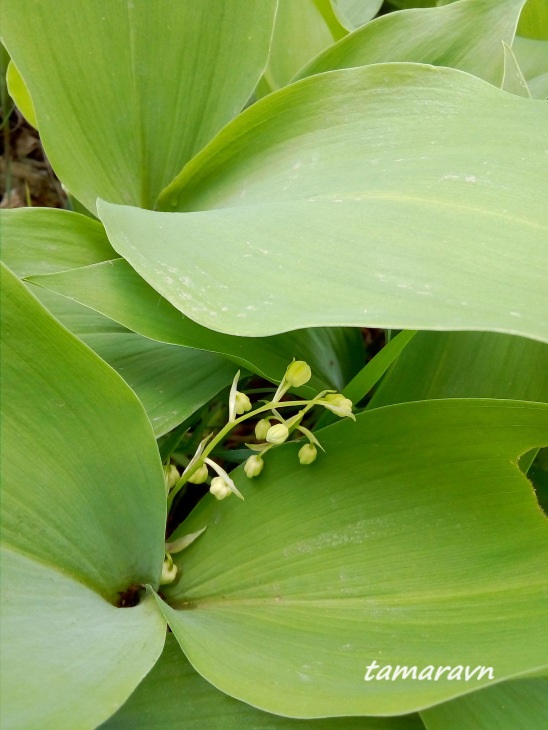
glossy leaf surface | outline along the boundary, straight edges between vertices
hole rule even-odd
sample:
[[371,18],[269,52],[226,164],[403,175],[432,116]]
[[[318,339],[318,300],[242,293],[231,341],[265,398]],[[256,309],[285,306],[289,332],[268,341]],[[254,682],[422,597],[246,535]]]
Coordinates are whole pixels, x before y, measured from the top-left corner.
[[543,678],[517,680],[501,684],[436,707],[421,713],[422,718],[428,730],[462,730],[462,728],[472,728],[476,730],[515,730],[522,727],[528,730],[544,730],[548,713],[548,680]]
[[[548,229],[547,187],[542,164],[548,144],[544,104],[509,95],[466,74],[449,69],[413,64],[383,64],[334,72],[306,79],[258,102],[218,136],[192,163],[164,196],[164,203],[192,212],[176,215],[102,204],[99,211],[112,244],[157,291],[202,325],[232,334],[259,336],[307,326],[363,325],[401,329],[494,330],[546,340],[545,242]],[[227,286],[237,273],[239,287]],[[211,281],[225,283],[227,290],[212,286]]]
[[[157,437],[179,424],[207,402],[232,381],[237,368],[222,357],[195,349],[172,346],[157,342],[129,331],[94,311],[66,298],[33,286],[33,291],[54,316],[119,372],[136,393],[143,404]],[[63,210],[47,209],[21,209],[0,212],[0,222],[2,229],[2,254],[4,261],[18,276],[41,275],[93,264],[109,259],[116,255],[109,243],[101,224],[87,217]]]
[[[130,329],[154,340],[220,353],[245,368],[274,381],[280,380],[292,358],[307,360],[313,369],[313,377],[309,385],[301,391],[307,393],[327,387],[342,388],[359,368],[363,352],[359,331],[350,328],[308,329],[266,338],[243,338],[223,334],[204,327],[184,315],[153,288],[122,258],[97,265],[46,276],[28,277],[31,282],[90,307]],[[239,291],[225,274],[217,285],[209,281],[207,285],[212,293],[216,289],[223,293],[230,290]],[[178,290],[178,284],[172,277],[169,288],[174,292]],[[247,312],[259,311],[258,306],[249,304]]]
[[372,399],[371,406],[375,407],[407,401],[432,399],[473,397],[482,398],[504,398],[548,402],[548,348],[546,344],[511,336],[493,333],[443,333],[419,332],[404,350]]
[[325,452],[310,467],[299,466],[294,445],[284,446],[269,454],[263,474],[255,480],[246,480],[241,469],[233,474],[246,502],[203,500],[180,529],[188,533],[207,526],[206,532],[180,558],[182,579],[166,592],[165,615],[190,661],[203,676],[225,692],[267,710],[300,717],[333,715],[406,713],[467,693],[487,682],[405,680],[364,682],[365,669],[375,660],[381,665],[491,666],[498,681],[544,666],[547,654],[546,577],[544,567],[548,554],[548,527],[530,485],[514,463],[521,453],[548,441],[548,408],[537,404],[467,400],[412,403],[368,411],[357,417],[357,423],[341,422],[320,433]]
[[275,0],[241,4],[240,0],[192,0],[141,2],[98,0],[83,6],[67,0],[52,3],[29,0],[6,0],[2,10],[3,40],[28,86],[34,104],[41,138],[54,169],[73,195],[93,212],[97,196],[113,201],[151,207],[159,192],[200,148],[245,105],[263,71],[267,59],[276,6]]
[[334,10],[342,24],[349,30],[353,30],[371,20],[377,13],[381,7],[383,0],[331,0]]
[[268,62],[259,90],[268,93],[287,84],[296,73],[314,57],[334,42],[334,37],[315,0],[279,0],[274,29]]
[[165,624],[150,600],[129,611],[115,608],[121,593],[137,583],[158,583],[163,556],[163,540],[166,508],[163,476],[152,430],[140,403],[118,375],[57,322],[7,269],[2,268],[2,390],[4,403],[2,445],[2,675],[5,718],[11,728],[93,728],[123,702],[159,656],[165,638]]
[[126,703],[108,722],[101,726],[101,730],[204,730],[204,726],[226,730],[333,730],[335,724],[341,730],[424,730],[424,726],[417,715],[394,718],[351,718],[298,721],[263,712],[221,693],[197,674],[183,654],[173,635],[168,633],[165,647],[160,660]]
[[451,67],[465,71],[500,86],[503,78],[504,60],[502,42],[512,43],[521,8],[526,0],[464,0],[444,7],[409,10],[382,16],[325,51],[300,73],[300,77],[337,69],[379,63],[401,61],[424,63]]

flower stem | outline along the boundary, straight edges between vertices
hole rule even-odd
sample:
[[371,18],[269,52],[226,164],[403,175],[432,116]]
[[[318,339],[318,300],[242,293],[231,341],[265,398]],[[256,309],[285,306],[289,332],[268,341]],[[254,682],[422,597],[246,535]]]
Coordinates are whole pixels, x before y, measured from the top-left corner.
[[252,411],[246,413],[233,421],[227,423],[207,445],[204,449],[200,457],[192,467],[183,473],[169,494],[167,502],[169,512],[175,497],[193,474],[201,466],[212,451],[230,432],[235,427],[246,420],[261,413],[267,412],[273,408],[305,406],[302,412],[302,416],[315,405],[319,399],[325,395],[325,391],[316,396],[311,401],[292,401],[278,402],[272,401]]

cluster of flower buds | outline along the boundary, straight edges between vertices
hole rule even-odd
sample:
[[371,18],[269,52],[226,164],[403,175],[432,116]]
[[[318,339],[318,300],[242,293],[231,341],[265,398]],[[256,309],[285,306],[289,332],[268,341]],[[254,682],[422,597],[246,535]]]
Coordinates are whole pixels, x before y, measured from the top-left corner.
[[[321,393],[312,400],[302,402],[303,409],[298,413],[289,419],[284,419],[277,410],[280,406],[280,401],[289,389],[303,386],[311,379],[312,373],[309,365],[303,361],[293,361],[289,366],[271,402],[266,404],[265,409],[269,407],[273,415],[259,419],[255,427],[255,435],[260,444],[247,444],[249,449],[259,452],[250,456],[245,463],[244,470],[248,478],[256,477],[262,472],[264,465],[264,454],[273,447],[286,442],[293,430],[301,431],[309,441],[301,447],[298,453],[299,462],[303,465],[308,465],[314,462],[318,453],[318,448],[323,449],[316,437],[300,423],[305,413],[315,405],[320,405],[341,417],[349,417],[354,418],[352,411],[352,402],[341,394],[325,391]],[[276,419],[276,423],[272,424],[270,419]]]
[[[207,455],[228,433],[235,425],[256,414],[264,414],[256,424],[255,428],[256,444],[246,444],[254,453],[245,461],[244,470],[247,477],[252,478],[259,476],[264,469],[264,455],[271,449],[286,442],[293,431],[298,431],[307,438],[307,442],[299,449],[298,456],[300,464],[307,465],[312,464],[317,458],[318,450],[323,448],[314,434],[301,424],[303,417],[312,407],[319,405],[339,416],[355,419],[352,409],[352,402],[342,394],[327,390],[317,394],[312,400],[282,402],[283,397],[290,389],[298,388],[308,383],[312,376],[310,367],[306,362],[294,360],[288,367],[283,378],[272,399],[253,411],[251,401],[245,393],[238,391],[239,372],[235,375],[229,395],[229,411],[228,422],[214,438],[210,437],[203,440],[181,477],[171,471],[172,467],[166,467],[166,488],[173,487],[170,500],[184,483],[202,484],[209,478],[209,466],[215,474],[211,480],[210,491],[212,495],[221,500],[233,493],[242,499],[243,497],[228,474]],[[297,407],[302,409],[286,421],[277,410],[283,407]]]

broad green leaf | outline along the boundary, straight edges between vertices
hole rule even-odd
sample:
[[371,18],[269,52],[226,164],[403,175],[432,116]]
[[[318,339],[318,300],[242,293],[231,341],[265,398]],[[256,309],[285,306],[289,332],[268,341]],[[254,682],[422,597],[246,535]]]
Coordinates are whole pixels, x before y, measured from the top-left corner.
[[456,1],[454,0],[388,0],[390,5],[399,10],[404,9],[423,8],[427,8],[439,5],[449,4]]
[[542,678],[523,679],[505,683],[483,690],[424,711],[421,715],[427,730],[460,730],[464,728],[476,730],[515,730],[522,728],[529,730],[544,730],[548,713],[548,679]]
[[351,31],[368,22],[375,16],[383,4],[383,0],[331,0],[333,8],[342,25],[346,28]]
[[506,91],[526,98],[532,98],[525,79],[514,54],[511,48],[505,43],[503,43],[504,51],[504,76],[502,84],[502,88]]
[[116,202],[151,207],[160,191],[216,132],[243,108],[260,78],[267,60],[276,4],[275,0],[247,3],[236,0],[191,0],[143,2],[100,0],[83,5],[67,0],[59,0],[54,5],[26,0],[5,0],[2,13],[3,41],[27,84],[34,103],[41,138],[54,170],[73,195],[93,212],[97,196]]
[[0,632],[2,640],[2,702],[0,720],[6,730],[43,730],[50,727],[56,730],[92,729],[105,720],[122,704],[154,664],[161,651],[165,636],[165,622],[152,601],[148,598],[139,606],[129,609],[116,608],[64,571],[8,547],[2,547],[2,591]]
[[31,126],[37,128],[37,122],[33,103],[27,88],[17,68],[14,63],[10,60],[7,70],[7,87],[10,95],[17,107]]
[[300,721],[268,714],[236,700],[218,691],[197,674],[185,658],[172,634],[168,634],[162,657],[127,702],[108,722],[101,726],[101,730],[203,730],[207,728],[227,730],[333,730],[334,727],[341,730],[425,730],[417,715],[394,718],[339,718],[334,722],[332,718],[306,721]]
[[[416,331],[403,331],[392,339],[369,361],[343,390],[343,395],[351,400],[355,407],[362,400],[381,379],[384,374],[397,359],[401,353],[417,333]],[[318,420],[315,427],[316,430],[337,421],[337,416],[326,410]]]
[[[3,387],[9,396],[5,401],[3,447],[5,460],[3,504],[4,540],[11,548],[64,570],[105,597],[114,600],[118,592],[131,583],[157,583],[162,560],[162,542],[165,517],[165,492],[160,462],[151,428],[140,403],[118,375],[57,322],[10,272],[3,266]],[[90,461],[90,444],[100,457]]]
[[544,0],[527,0],[520,18],[518,29],[519,35],[528,38],[539,40],[548,40],[548,3]]
[[370,405],[376,407],[407,401],[465,397],[513,399],[548,402],[548,345],[530,340],[493,333],[477,333],[463,332],[447,333],[419,332],[404,350],[374,396]]
[[[132,332],[111,334],[91,334],[81,337],[83,341],[108,363],[117,370],[138,396],[152,424],[156,438],[166,433],[184,421],[231,383],[237,368],[224,358],[208,352],[155,342]],[[87,310],[94,317],[94,312]]]
[[437,0],[388,0],[389,5],[391,10],[397,10],[417,8],[421,8],[432,7],[437,4]]
[[164,613],[190,662],[205,678],[226,693],[266,710],[298,717],[364,714],[399,714],[426,707],[480,688],[487,680],[464,681],[403,679],[363,681],[367,668],[374,660],[382,666],[491,666],[497,682],[546,666],[548,634],[546,561],[548,557],[548,523],[539,509],[530,484],[514,463],[520,454],[548,441],[548,406],[510,401],[447,400],[411,403],[368,411],[357,416],[357,422],[341,422],[322,431],[322,443],[327,452],[306,468],[298,464],[295,445],[282,446],[269,454],[262,477],[247,481],[241,468],[232,474],[246,501],[204,499],[173,537],[208,526],[206,532],[177,559],[183,572],[179,584],[165,591]]
[[512,49],[528,85],[531,94],[533,98],[544,99],[548,98],[548,41],[528,39],[516,36],[513,44]]
[[[40,300],[56,318],[118,371],[139,397],[153,426],[155,435],[159,436],[178,425],[232,382],[236,368],[225,359],[208,352],[158,343],[129,331],[93,311],[66,298],[36,287],[32,287]],[[52,273],[99,262],[116,256],[106,237],[103,226],[87,217],[61,210],[36,208],[0,212],[0,222],[2,229],[2,255],[5,263],[20,277]]]
[[346,68],[378,63],[401,61],[419,62],[451,67],[465,71],[500,86],[503,78],[504,60],[502,42],[512,43],[521,8],[526,0],[463,0],[449,6],[405,11],[384,15],[343,39],[323,53],[299,73],[299,78],[335,69]]
[[133,609],[118,609],[113,606],[130,586],[149,583],[157,586],[163,557],[166,508],[163,476],[152,430],[140,403],[119,376],[77,339],[62,327],[7,269],[2,266],[2,392],[3,396],[2,449],[2,682],[6,727],[28,730],[35,728],[92,728],[112,714],[153,665],[163,646],[166,626],[149,600]]
[[21,208],[0,211],[0,222],[2,241],[2,260],[21,278],[31,275],[47,274],[106,261],[116,257],[101,223],[83,215],[69,211],[49,208]]
[[331,0],[312,0],[322,15],[331,32],[332,36],[335,40],[339,40],[343,37],[348,34],[348,30],[342,25],[334,10],[333,5]]
[[[416,64],[381,64],[313,76],[269,96],[246,111],[194,159],[163,198],[163,204],[191,212],[175,215],[101,203],[99,212],[113,246],[166,300],[201,324],[228,333],[249,336],[268,335],[301,327],[349,325],[407,329],[490,330],[548,339],[544,266],[548,219],[546,175],[538,161],[546,156],[548,137],[544,104],[510,95],[459,71]],[[238,276],[238,285],[222,290],[211,282],[227,281]]]
[[[357,330],[336,328],[304,330],[266,338],[243,338],[226,335],[204,327],[186,317],[136,273],[126,261],[119,259],[92,266],[45,276],[28,277],[31,282],[88,306],[128,328],[154,340],[220,353],[239,365],[272,381],[280,381],[291,358],[303,359],[310,363],[314,376],[309,385],[302,388],[304,395],[328,387],[341,388],[356,373],[363,353],[360,349],[361,339]],[[240,287],[232,284],[229,278],[224,277],[225,283],[215,285],[210,281],[207,285],[211,291],[218,289],[222,292],[239,291]],[[259,305],[248,304],[248,313],[258,310]],[[173,290],[176,280],[172,278],[170,286]]]
[[393,364],[416,334],[416,330],[415,331],[402,332],[388,342],[376,356],[368,363],[364,367],[352,380],[344,389],[344,395],[355,403],[357,403],[364,398],[377,383],[389,367]]
[[268,63],[264,74],[262,90],[267,93],[286,85],[295,74],[312,58],[334,42],[334,38],[329,27],[314,0],[279,0]]

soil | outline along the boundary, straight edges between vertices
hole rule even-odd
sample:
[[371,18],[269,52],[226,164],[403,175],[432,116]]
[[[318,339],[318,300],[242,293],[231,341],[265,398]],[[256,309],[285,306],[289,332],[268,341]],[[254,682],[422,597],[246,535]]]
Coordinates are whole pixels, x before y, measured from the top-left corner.
[[45,154],[37,131],[27,123],[18,110],[14,108],[9,110],[7,118],[1,115],[0,160],[0,208],[37,207],[46,207],[63,208],[67,207],[67,197],[59,181],[53,172]]

